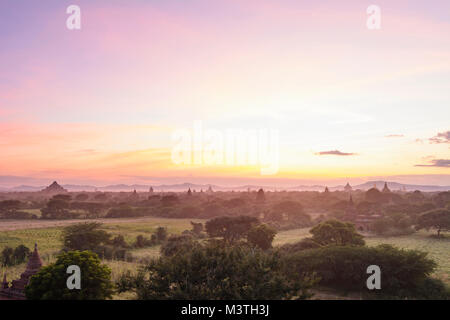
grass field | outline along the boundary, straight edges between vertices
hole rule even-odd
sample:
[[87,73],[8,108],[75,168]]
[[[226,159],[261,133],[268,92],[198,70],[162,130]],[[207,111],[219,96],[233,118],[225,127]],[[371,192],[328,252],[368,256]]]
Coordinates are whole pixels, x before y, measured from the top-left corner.
[[[52,263],[62,247],[62,243],[61,236],[63,227],[52,227],[50,228],[35,228],[4,231],[0,231],[0,253],[6,246],[13,247],[23,244],[31,249],[34,248],[34,242],[38,243],[39,251],[44,264]],[[138,235],[142,235],[148,237],[155,232],[158,227],[162,226],[168,229],[169,234],[179,234],[183,231],[192,228],[190,222],[204,222],[203,220],[193,219],[174,219],[152,218],[147,218],[139,222],[123,223],[110,223],[102,225],[102,229],[113,235],[123,235],[125,239],[129,244],[133,243]],[[139,264],[135,262],[113,261],[103,260],[112,268],[112,277],[114,281],[123,272],[127,270],[136,271]],[[131,250],[132,256],[138,259],[145,258],[157,257],[159,254],[160,245],[148,248]],[[9,267],[7,271],[8,279],[17,279],[25,268],[25,263],[14,267]],[[120,298],[125,298],[121,295]]]
[[[397,237],[384,237],[368,236],[364,238],[369,246],[373,246],[385,243],[401,248],[410,249],[416,249],[428,252],[430,258],[434,259],[438,264],[438,268],[433,276],[438,278],[450,285],[450,237],[447,233],[447,238],[439,240],[431,237],[431,232],[422,231],[410,235]],[[24,229],[4,231],[0,231],[0,252],[5,246],[14,247],[23,244],[31,249],[37,241],[42,260],[46,264],[53,262],[57,254],[62,247],[61,235],[63,227],[59,227]],[[169,234],[179,234],[185,230],[191,229],[190,221],[201,222],[205,220],[182,219],[147,218],[141,221],[109,223],[102,226],[104,230],[114,235],[123,235],[126,241],[130,244],[135,240],[136,236],[141,235],[148,237],[160,226],[167,227]],[[298,241],[310,235],[308,228],[284,231],[277,234],[273,244],[277,246]],[[113,281],[126,270],[135,271],[139,268],[139,262],[109,261],[103,261],[111,267]],[[160,245],[148,248],[131,250],[132,254],[137,260],[159,256]],[[25,268],[25,264],[8,268],[8,276],[9,280],[18,278]],[[129,294],[116,296],[115,298],[122,299],[132,298]]]

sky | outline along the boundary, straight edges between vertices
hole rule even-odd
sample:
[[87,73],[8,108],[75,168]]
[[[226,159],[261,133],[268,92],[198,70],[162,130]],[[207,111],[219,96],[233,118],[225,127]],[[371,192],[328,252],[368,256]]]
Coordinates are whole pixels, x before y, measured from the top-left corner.
[[[42,1],[15,0],[0,2],[0,185],[41,184],[57,180],[61,183],[92,184],[131,183],[148,184],[192,182],[231,185],[272,182],[280,186],[322,183],[336,185],[346,181],[357,183],[377,178],[406,183],[450,185],[450,1],[390,1],[212,0]],[[255,163],[224,163],[207,161],[178,163],[174,158],[174,149],[190,141],[193,150],[214,149],[226,157],[230,151],[222,146],[229,130],[241,130],[238,140],[245,141],[248,130],[271,132],[275,143],[266,145],[262,135],[248,143],[242,152],[248,152],[257,144],[261,153],[267,146],[273,170],[268,174],[260,169],[267,165],[259,152]],[[66,8],[77,4],[81,11],[81,30],[68,30]],[[373,3],[380,8],[380,30],[367,28],[367,8]],[[204,130],[195,142],[195,130],[199,122]]]

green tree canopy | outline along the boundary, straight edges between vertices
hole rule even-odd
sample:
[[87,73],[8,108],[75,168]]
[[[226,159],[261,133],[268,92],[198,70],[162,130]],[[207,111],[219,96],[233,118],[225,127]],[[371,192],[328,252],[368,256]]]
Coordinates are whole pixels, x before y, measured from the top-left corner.
[[[100,260],[95,253],[88,251],[71,251],[59,255],[56,262],[47,266],[42,267],[40,271],[32,277],[29,284],[25,290],[27,299],[32,300],[104,300],[112,297],[114,286],[110,279],[111,277],[111,270],[107,265],[102,265]],[[67,268],[72,265],[80,266],[81,274],[81,289],[73,289],[71,290],[67,288],[67,280],[70,275],[66,273]]]
[[418,217],[416,228],[417,230],[424,229],[436,229],[438,237],[440,236],[440,232],[443,231],[450,230],[450,210],[441,209],[432,210],[427,212]]
[[266,250],[272,247],[272,242],[276,234],[276,230],[270,227],[265,224],[260,224],[262,225],[253,226],[249,231],[247,235],[247,241],[251,244],[260,248],[264,250]]
[[328,246],[320,248],[300,251],[287,257],[287,263],[291,268],[287,270],[295,274],[302,272],[316,272],[321,279],[319,284],[341,290],[354,290],[368,293],[366,282],[368,275],[366,271],[368,266],[375,265],[380,267],[382,274],[382,289],[377,292],[370,292],[374,294],[402,298],[441,299],[445,297],[449,298],[448,293],[442,283],[430,284],[429,277],[437,267],[436,263],[427,257],[427,253],[415,250],[398,249],[389,245],[380,245],[376,247],[358,246]]
[[310,230],[310,232],[313,236],[312,239],[321,245],[364,245],[365,243],[363,239],[363,236],[358,233],[357,232],[353,224],[339,221],[337,220],[327,220],[317,225]]
[[256,217],[244,216],[239,216],[237,217],[220,217],[212,219],[206,222],[205,227],[206,227],[206,231],[210,237],[222,237],[229,242],[233,242],[242,238],[246,236],[248,232],[254,225],[258,224],[258,220]]
[[22,244],[21,244],[14,249],[13,257],[15,261],[16,264],[19,264],[25,262],[25,261],[28,257],[30,253],[30,249],[24,245]]
[[93,251],[101,245],[105,245],[109,242],[110,236],[106,231],[99,229],[102,224],[100,223],[93,222],[91,223],[82,223],[69,226],[64,228],[62,235],[64,247],[69,250],[89,250]]
[[310,296],[308,290],[313,282],[308,278],[296,274],[289,278],[285,277],[283,261],[278,254],[267,252],[242,246],[231,246],[220,243],[214,242],[204,246],[195,246],[192,250],[178,251],[174,256],[165,256],[153,261],[135,277],[130,274],[124,274],[118,282],[119,291],[135,290],[139,299],[143,300],[174,299],[184,300],[209,299],[228,299],[232,300],[245,299],[289,299],[293,298],[302,299]]

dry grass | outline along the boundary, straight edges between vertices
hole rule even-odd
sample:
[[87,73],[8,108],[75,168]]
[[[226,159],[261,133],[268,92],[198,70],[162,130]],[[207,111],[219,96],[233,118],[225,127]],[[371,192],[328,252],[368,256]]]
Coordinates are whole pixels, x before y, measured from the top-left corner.
[[[17,226],[21,223],[17,220],[13,222],[7,222],[8,227],[6,231],[0,231],[0,253],[7,246],[14,248],[21,244],[23,244],[31,249],[34,248],[34,242],[38,243],[40,255],[43,261],[44,265],[55,262],[57,253],[62,249],[62,242],[61,237],[63,226],[43,228],[45,226],[62,222],[60,221],[46,221],[40,224],[33,224],[31,228],[25,228],[29,222],[11,230],[10,226]],[[152,218],[145,218],[141,219],[109,219],[101,228],[114,235],[123,235],[128,243],[132,244],[138,235],[143,235],[149,238],[160,226],[168,228],[169,234],[179,234],[183,231],[191,228],[190,221],[199,222],[205,222],[204,220],[192,219],[174,219]],[[127,271],[136,272],[141,264],[134,262],[103,260],[112,270],[112,280],[115,281],[122,273]],[[132,254],[137,260],[143,260],[158,257],[159,255],[160,245],[148,248],[130,250]],[[8,279],[10,280],[19,278],[21,273],[25,270],[26,264],[19,265],[7,268]],[[123,293],[125,294],[115,295],[113,299],[132,299],[135,295],[131,293]],[[67,225],[82,222],[88,222],[85,220],[71,220]],[[0,224],[0,229],[6,226],[3,220]],[[0,275],[3,274],[4,270],[0,270]]]

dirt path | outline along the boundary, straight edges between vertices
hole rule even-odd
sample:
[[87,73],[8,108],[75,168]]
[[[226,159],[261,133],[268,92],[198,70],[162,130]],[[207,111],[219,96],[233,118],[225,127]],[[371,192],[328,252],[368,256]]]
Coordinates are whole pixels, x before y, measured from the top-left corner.
[[156,219],[152,217],[144,217],[142,218],[113,218],[107,219],[103,218],[95,219],[81,219],[59,220],[0,220],[0,231],[9,231],[25,229],[34,229],[56,227],[60,227],[78,223],[87,222],[97,222],[106,224],[129,223],[143,222],[148,221]]

